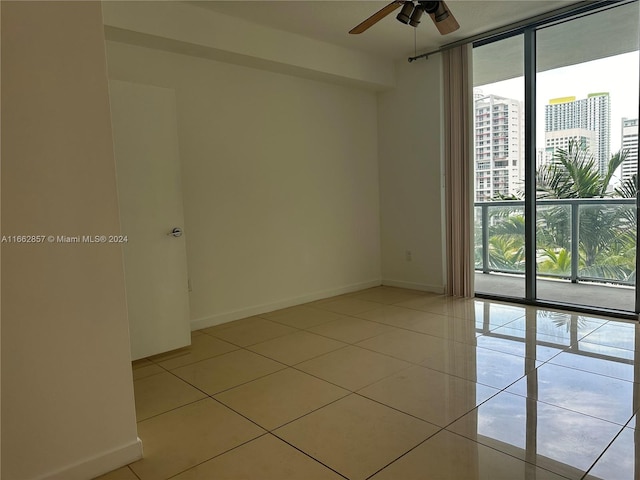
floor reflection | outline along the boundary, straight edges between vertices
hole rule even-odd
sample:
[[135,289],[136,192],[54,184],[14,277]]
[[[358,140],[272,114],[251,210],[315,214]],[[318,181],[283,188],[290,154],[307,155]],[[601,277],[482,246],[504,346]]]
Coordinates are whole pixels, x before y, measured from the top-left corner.
[[572,479],[580,479],[619,432],[620,426],[604,420],[573,412],[529,398],[502,392],[481,405],[476,409],[448,427],[449,430],[485,445]]
[[[603,319],[562,312],[549,312],[528,307],[523,314],[506,323],[491,319],[492,314],[485,311],[488,302],[476,301],[476,382],[505,389],[450,425],[445,429],[568,478],[609,479],[640,479],[640,436],[635,428],[635,415],[640,407],[640,372],[635,352],[640,350],[640,329],[637,323]],[[534,469],[525,478],[538,478]],[[511,355],[521,358],[520,362],[510,362]]]

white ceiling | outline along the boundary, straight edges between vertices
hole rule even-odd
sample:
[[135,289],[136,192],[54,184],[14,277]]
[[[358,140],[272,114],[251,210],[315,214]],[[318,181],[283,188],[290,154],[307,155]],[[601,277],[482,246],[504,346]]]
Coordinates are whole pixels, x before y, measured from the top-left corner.
[[482,32],[575,3],[567,0],[544,0],[540,1],[520,0],[447,0],[447,4],[461,26],[459,30],[442,37],[426,15],[417,29],[397,22],[394,12],[360,35],[349,35],[347,31],[392,1],[343,1],[333,0],[317,1],[313,0],[281,1],[264,0],[252,1],[235,0],[219,1],[206,0],[192,2],[202,7],[243,19],[250,22],[309,37],[326,42],[392,59],[402,59],[436,49],[441,46]]

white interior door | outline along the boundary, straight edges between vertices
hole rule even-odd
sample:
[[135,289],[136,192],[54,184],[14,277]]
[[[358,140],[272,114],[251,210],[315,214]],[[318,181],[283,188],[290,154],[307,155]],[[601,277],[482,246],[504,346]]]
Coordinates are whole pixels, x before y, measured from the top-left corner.
[[134,360],[185,346],[190,343],[189,306],[185,234],[169,234],[174,229],[183,229],[183,213],[176,113],[175,92],[171,89],[111,80],[110,91],[122,234],[129,238],[124,247],[124,259],[132,354]]

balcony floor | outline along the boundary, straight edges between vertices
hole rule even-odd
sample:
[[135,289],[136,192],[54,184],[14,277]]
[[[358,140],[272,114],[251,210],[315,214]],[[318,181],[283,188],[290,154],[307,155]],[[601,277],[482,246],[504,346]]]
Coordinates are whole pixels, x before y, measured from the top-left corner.
[[[538,280],[537,290],[538,298],[542,300],[583,306],[603,308],[634,312],[634,291],[633,287],[600,285],[588,283],[580,283],[574,284],[568,281],[556,280]],[[523,298],[525,294],[525,282],[523,276],[499,274],[494,273],[486,274],[475,272],[475,292],[480,293],[519,298]]]

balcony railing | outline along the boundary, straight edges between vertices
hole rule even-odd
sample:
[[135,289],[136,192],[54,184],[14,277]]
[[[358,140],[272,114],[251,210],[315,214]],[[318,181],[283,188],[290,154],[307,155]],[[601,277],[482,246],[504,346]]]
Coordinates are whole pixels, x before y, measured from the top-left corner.
[[[586,199],[537,199],[536,204],[536,263],[538,276],[567,279],[574,283],[585,281],[624,285],[634,285],[636,272],[636,198],[590,198]],[[475,202],[475,269],[484,273],[498,272],[524,275],[525,262],[524,201],[508,201]]]

